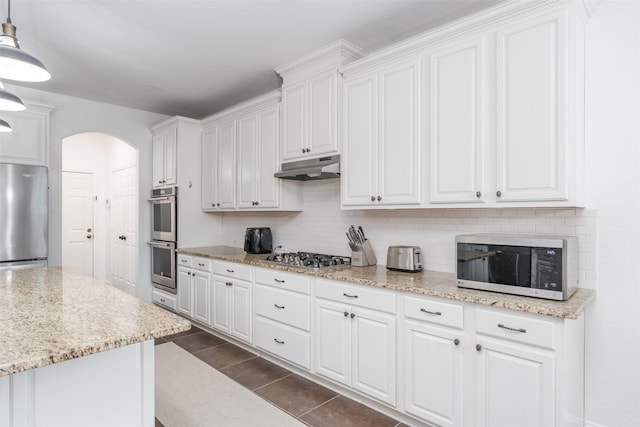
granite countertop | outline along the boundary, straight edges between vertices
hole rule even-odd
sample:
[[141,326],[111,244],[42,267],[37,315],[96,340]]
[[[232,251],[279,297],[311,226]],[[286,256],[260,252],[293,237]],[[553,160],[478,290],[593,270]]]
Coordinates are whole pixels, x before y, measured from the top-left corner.
[[94,279],[58,268],[0,271],[0,376],[4,376],[176,333],[187,330],[192,326],[187,320]]
[[595,296],[595,291],[587,289],[579,289],[566,301],[556,301],[477,290],[458,288],[454,274],[430,271],[411,273],[391,271],[380,265],[364,267],[347,266],[323,268],[315,270],[299,267],[275,264],[264,260],[266,255],[246,254],[242,249],[225,246],[214,246],[210,247],[182,248],[177,250],[178,253],[189,255],[240,263],[352,283],[390,289],[403,292],[467,302],[568,319],[577,319]]

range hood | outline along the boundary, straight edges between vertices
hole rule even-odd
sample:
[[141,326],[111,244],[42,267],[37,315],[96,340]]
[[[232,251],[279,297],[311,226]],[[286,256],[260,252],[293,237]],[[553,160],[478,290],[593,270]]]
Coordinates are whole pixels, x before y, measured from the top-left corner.
[[308,159],[281,164],[281,171],[275,173],[274,177],[283,179],[287,179],[303,181],[338,178],[340,177],[340,155],[333,155],[312,159]]

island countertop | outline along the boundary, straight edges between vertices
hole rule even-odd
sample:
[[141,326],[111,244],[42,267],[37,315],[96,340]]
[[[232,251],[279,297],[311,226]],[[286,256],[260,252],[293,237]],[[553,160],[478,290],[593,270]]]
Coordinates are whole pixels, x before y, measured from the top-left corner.
[[577,319],[595,296],[595,291],[588,289],[578,289],[567,301],[557,301],[462,288],[458,288],[454,273],[427,271],[412,273],[387,270],[385,266],[378,265],[365,267],[348,266],[330,267],[319,269],[312,269],[268,262],[264,260],[266,255],[256,255],[244,253],[243,249],[225,246],[212,246],[210,247],[181,248],[176,251],[183,254],[246,264],[346,282],[390,289],[409,293],[497,307],[567,319]]
[[0,376],[8,375],[176,333],[187,330],[192,326],[187,320],[92,278],[58,268],[0,271]]

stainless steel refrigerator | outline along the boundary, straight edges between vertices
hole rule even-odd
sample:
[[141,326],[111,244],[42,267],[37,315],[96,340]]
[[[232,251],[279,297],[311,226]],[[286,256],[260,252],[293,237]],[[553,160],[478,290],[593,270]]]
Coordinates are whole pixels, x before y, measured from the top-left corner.
[[41,166],[24,165],[0,163],[0,269],[15,268],[27,268],[47,265],[48,249],[48,168]]

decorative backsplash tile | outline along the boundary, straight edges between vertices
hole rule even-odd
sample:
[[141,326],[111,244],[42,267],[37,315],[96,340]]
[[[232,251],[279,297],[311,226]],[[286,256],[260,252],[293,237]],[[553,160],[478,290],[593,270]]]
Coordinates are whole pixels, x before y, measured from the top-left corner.
[[425,269],[446,272],[455,272],[454,239],[457,234],[476,233],[506,233],[561,235],[576,235],[579,241],[579,272],[580,288],[595,288],[596,278],[596,209],[482,209],[357,210],[353,211],[340,211],[340,184],[338,180],[304,182],[304,212],[236,212],[223,214],[222,240],[219,244],[242,247],[245,228],[257,226],[271,227],[275,244],[286,244],[288,252],[301,250],[342,255],[350,255],[345,233],[350,225],[362,225],[378,259],[378,264],[385,265],[387,248],[391,245],[415,245],[421,247],[425,256]]

